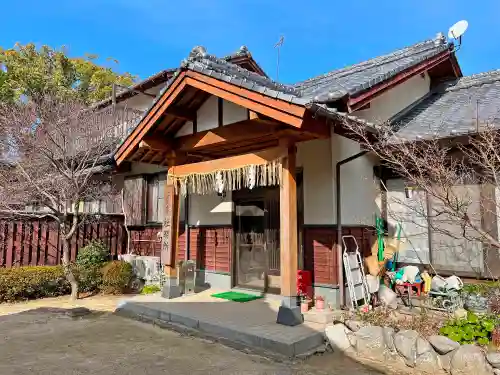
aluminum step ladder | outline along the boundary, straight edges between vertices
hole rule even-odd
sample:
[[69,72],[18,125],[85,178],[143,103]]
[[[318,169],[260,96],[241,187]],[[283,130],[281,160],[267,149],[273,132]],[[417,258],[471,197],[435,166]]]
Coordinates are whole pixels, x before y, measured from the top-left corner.
[[[356,309],[361,306],[368,305],[370,302],[370,295],[365,275],[363,262],[359,250],[356,238],[351,235],[342,236],[343,250],[343,261],[352,309]],[[352,240],[355,250],[350,252],[346,242],[351,242]]]

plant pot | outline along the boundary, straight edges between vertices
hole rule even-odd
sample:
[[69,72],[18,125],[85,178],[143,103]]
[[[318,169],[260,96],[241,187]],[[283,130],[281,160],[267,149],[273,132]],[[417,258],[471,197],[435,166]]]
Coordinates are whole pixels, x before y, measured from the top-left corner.
[[309,307],[310,307],[309,301],[302,301],[301,304],[301,313],[304,313],[309,311]]
[[323,300],[316,300],[315,305],[316,309],[319,310],[324,310],[325,306],[325,301]]

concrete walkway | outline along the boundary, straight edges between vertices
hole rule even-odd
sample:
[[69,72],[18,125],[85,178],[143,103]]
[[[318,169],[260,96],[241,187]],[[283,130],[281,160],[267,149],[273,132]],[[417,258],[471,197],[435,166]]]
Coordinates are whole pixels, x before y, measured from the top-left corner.
[[136,296],[120,302],[117,312],[135,318],[160,324],[174,324],[197,330],[208,336],[219,338],[255,349],[269,351],[290,357],[306,353],[319,347],[324,344],[323,325],[308,322],[295,327],[289,327],[277,324],[276,319],[279,301],[271,299],[263,299],[242,303],[233,302],[211,297],[213,290],[208,290],[203,292],[170,300],[166,300],[157,294],[146,296]]

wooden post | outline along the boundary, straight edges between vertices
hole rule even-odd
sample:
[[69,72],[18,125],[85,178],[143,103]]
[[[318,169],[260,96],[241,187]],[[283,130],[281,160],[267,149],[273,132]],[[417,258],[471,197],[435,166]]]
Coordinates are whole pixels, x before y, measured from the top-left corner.
[[277,323],[293,326],[302,323],[303,319],[298,306],[297,295],[297,284],[298,254],[297,219],[297,197],[296,174],[296,149],[294,143],[288,143],[286,156],[283,158],[282,167],[282,179],[280,189],[280,258],[281,262],[280,267],[282,304],[278,313]]
[[176,191],[174,183],[167,178],[165,185],[164,195],[165,201],[165,215],[162,228],[162,238],[161,261],[164,266],[164,270],[166,278],[162,293],[163,297],[168,298],[174,298],[181,295],[177,280],[178,241],[179,231],[179,209],[180,201],[178,192]]

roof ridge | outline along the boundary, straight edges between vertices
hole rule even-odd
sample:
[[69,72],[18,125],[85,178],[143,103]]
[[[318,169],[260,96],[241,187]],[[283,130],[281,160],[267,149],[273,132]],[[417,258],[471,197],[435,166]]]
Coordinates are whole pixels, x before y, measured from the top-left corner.
[[496,69],[490,71],[478,73],[469,76],[465,76],[460,78],[452,83],[451,82],[447,88],[446,86],[446,91],[455,91],[485,84],[494,83],[492,82],[500,81],[500,69]]
[[[294,84],[294,86],[300,86],[306,83],[315,81],[316,80],[336,76],[336,78],[340,78],[346,75],[362,71],[364,68],[376,66],[388,63],[398,59],[406,53],[410,52],[409,55],[425,52],[426,51],[437,47],[435,39],[428,39],[423,41],[397,49],[387,54],[381,55],[350,65],[337,69],[331,71],[318,76],[312,77]],[[417,51],[413,51],[410,49],[423,47],[428,45],[430,47],[428,48],[421,49]],[[373,64],[377,59],[380,60]],[[343,76],[342,73],[346,73]],[[448,44],[443,44],[444,46]]]
[[207,53],[204,47],[196,46],[198,47],[194,47],[187,59],[183,60],[181,67],[187,67],[190,63],[195,64],[197,63],[207,65],[203,60],[207,60],[214,64],[225,73],[229,70],[237,74],[244,76],[243,79],[247,78],[257,83],[262,83],[273,87],[287,93],[299,96],[301,92],[295,88],[295,87],[278,82],[242,67],[229,61],[224,58],[219,58],[216,56]]

